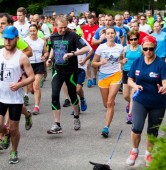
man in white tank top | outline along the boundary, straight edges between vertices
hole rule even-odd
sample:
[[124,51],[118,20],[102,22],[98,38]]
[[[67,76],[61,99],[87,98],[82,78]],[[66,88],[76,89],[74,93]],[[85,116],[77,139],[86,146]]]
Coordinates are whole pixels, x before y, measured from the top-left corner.
[[[31,65],[27,56],[15,47],[18,39],[18,31],[16,27],[12,26],[7,26],[4,31],[2,36],[4,39],[4,48],[0,49],[0,133],[4,133],[9,138],[11,137],[12,144],[12,148],[10,154],[9,162],[10,164],[14,164],[18,163],[17,150],[19,142],[20,137],[19,126],[19,122],[21,115],[23,103],[23,91],[22,87],[27,85],[34,81],[34,74]],[[3,123],[4,121],[4,117],[6,113],[7,110],[9,110],[9,128],[6,128]],[[22,77],[24,70],[28,77],[23,80],[22,81]]]

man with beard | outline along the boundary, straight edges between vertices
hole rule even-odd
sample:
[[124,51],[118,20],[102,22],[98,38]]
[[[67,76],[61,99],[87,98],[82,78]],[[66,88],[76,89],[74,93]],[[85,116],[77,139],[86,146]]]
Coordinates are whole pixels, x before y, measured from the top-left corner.
[[[7,135],[10,135],[11,139],[12,146],[10,154],[9,162],[10,164],[14,164],[18,163],[17,150],[19,142],[20,137],[19,126],[19,122],[21,115],[23,103],[24,103],[23,98],[23,91],[22,87],[27,85],[33,82],[34,80],[34,74],[28,58],[24,53],[16,48],[16,44],[18,39],[18,31],[16,27],[12,26],[7,26],[4,30],[2,36],[4,39],[4,48],[0,49],[0,133],[3,133]],[[4,123],[4,117],[8,109],[9,111],[9,121],[10,127],[8,128],[5,127],[3,121]],[[22,80],[22,77],[24,70],[28,77]]]

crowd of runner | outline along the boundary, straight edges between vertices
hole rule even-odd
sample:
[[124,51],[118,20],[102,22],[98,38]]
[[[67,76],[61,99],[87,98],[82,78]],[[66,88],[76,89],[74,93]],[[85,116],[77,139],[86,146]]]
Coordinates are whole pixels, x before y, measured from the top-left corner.
[[[20,137],[19,124],[21,113],[25,115],[25,129],[30,130],[32,126],[32,115],[40,115],[40,101],[42,97],[41,89],[47,76],[47,70],[51,68],[52,72],[51,88],[52,86],[52,102],[53,124],[47,131],[48,134],[58,134],[62,133],[62,126],[60,121],[61,113],[60,96],[61,86],[63,88],[65,99],[63,107],[67,107],[73,105],[73,129],[78,131],[81,127],[81,122],[79,112],[88,110],[88,105],[84,93],[83,86],[86,78],[89,90],[98,84],[103,102],[103,105],[106,109],[106,119],[101,134],[105,138],[109,137],[111,123],[114,115],[115,99],[118,92],[122,92],[124,99],[127,103],[124,109],[127,114],[125,122],[132,125],[131,130],[131,136],[132,148],[126,163],[130,166],[134,165],[139,153],[139,144],[141,139],[141,135],[147,115],[148,115],[147,135],[151,135],[158,136],[158,130],[165,115],[166,97],[166,19],[161,16],[159,11],[153,17],[150,10],[143,14],[132,16],[127,10],[123,14],[118,14],[114,16],[110,14],[99,14],[97,18],[95,11],[86,11],[78,16],[72,11],[68,14],[57,14],[53,11],[52,16],[44,16],[37,14],[31,15],[27,15],[27,11],[23,6],[16,10],[17,16],[11,16],[8,14],[0,14],[0,81],[0,150],[8,149],[11,141],[11,148],[9,162],[11,164],[15,164],[19,162],[18,155],[18,146]],[[153,160],[151,152],[153,146],[147,137],[145,156],[146,165],[149,166],[149,163]],[[34,94],[34,108],[32,112],[26,109],[29,103],[29,93]]]

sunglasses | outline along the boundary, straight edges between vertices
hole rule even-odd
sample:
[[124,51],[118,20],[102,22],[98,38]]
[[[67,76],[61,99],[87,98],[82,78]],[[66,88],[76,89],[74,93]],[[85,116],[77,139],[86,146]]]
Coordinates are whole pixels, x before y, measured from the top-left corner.
[[128,40],[133,41],[134,40],[135,41],[139,39],[137,38],[132,38],[134,39],[130,39]]
[[151,51],[154,51],[155,48],[153,47],[147,48],[149,47],[145,47],[144,46],[143,51],[149,51],[147,50]]

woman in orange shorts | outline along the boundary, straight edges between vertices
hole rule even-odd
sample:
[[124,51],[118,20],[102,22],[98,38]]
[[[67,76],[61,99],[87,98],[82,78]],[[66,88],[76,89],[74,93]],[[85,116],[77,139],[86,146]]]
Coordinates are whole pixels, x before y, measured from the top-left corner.
[[122,75],[120,67],[119,60],[123,60],[123,46],[114,42],[115,36],[116,38],[116,33],[113,27],[111,27],[106,29],[106,33],[107,42],[99,46],[96,51],[95,56],[92,62],[92,66],[95,67],[99,67],[99,71],[98,86],[100,87],[100,91],[101,93],[104,106],[107,108],[106,117],[106,124],[104,128],[103,129],[102,134],[104,137],[108,137],[109,133],[109,127],[113,118],[114,112],[114,110],[115,98],[118,92],[121,83]]

